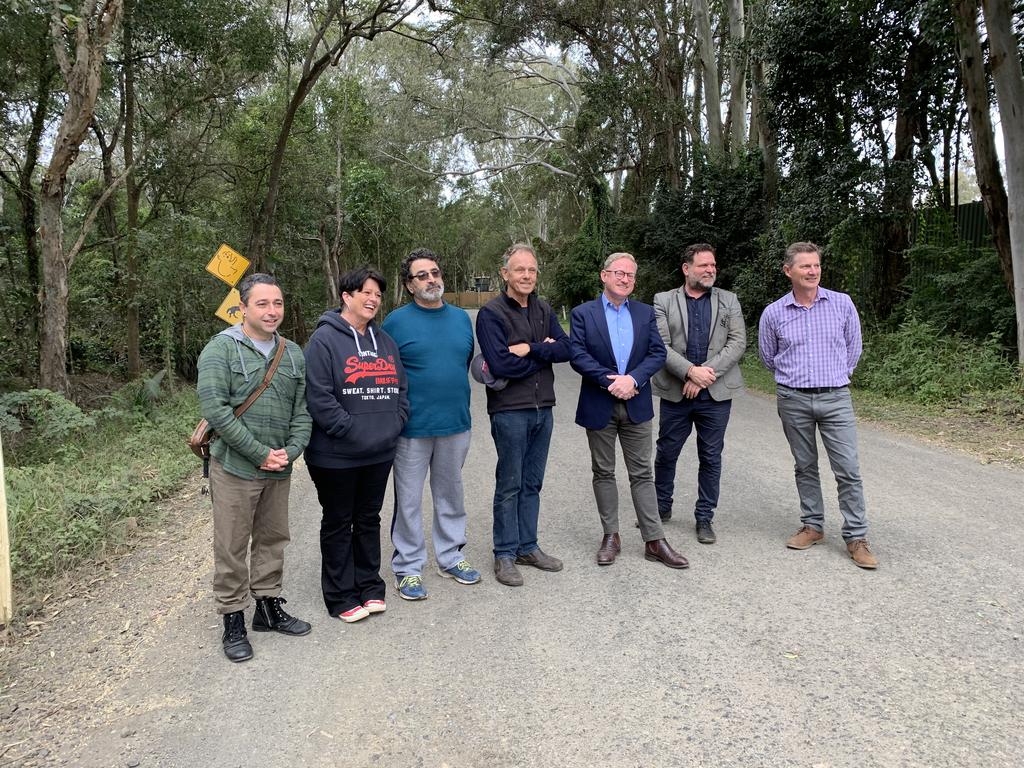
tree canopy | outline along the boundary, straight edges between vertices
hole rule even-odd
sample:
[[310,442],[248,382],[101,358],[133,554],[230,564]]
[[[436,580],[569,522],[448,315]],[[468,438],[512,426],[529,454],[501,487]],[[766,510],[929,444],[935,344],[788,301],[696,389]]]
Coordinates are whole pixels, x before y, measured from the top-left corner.
[[[299,5],[283,0],[19,0],[0,8],[0,277],[5,295],[0,332],[8,353],[0,365],[2,387],[70,390],[69,375],[93,370],[129,377],[161,367],[191,377],[199,349],[222,322],[212,315],[228,290],[203,269],[221,242],[230,244],[283,283],[289,307],[283,333],[302,342],[324,306],[337,303],[337,276],[354,265],[373,264],[392,280],[389,306],[402,301],[397,264],[415,246],[438,252],[450,290],[470,288],[476,276],[496,277],[500,253],[513,241],[533,242],[542,260],[541,292],[567,307],[597,292],[596,267],[612,249],[632,251],[640,259],[640,298],[678,282],[678,256],[690,241],[716,244],[722,284],[739,292],[750,321],[783,290],[779,264],[786,243],[811,239],[824,247],[827,283],[852,294],[871,325],[893,327],[914,311],[940,318],[944,329],[994,339],[1024,355],[1024,235],[1009,226],[1024,221],[1021,57],[1022,7],[1002,0],[582,0],[575,2],[480,0],[317,0]],[[993,291],[992,301],[951,311],[952,298],[933,286],[965,267]],[[989,235],[967,235],[958,178],[975,168]]]

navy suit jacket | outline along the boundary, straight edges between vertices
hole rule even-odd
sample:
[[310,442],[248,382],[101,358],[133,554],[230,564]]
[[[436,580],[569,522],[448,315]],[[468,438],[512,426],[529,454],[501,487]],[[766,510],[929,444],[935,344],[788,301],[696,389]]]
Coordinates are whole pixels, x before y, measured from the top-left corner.
[[[604,429],[611,419],[614,405],[619,399],[608,393],[607,388],[613,381],[607,377],[618,373],[601,297],[573,308],[571,315],[571,367],[583,376],[575,422],[588,429]],[[625,402],[629,419],[634,423],[641,423],[654,418],[650,379],[665,365],[666,349],[658,329],[652,306],[630,299],[629,307],[634,333],[633,345],[627,364],[627,373],[635,379],[640,393]]]

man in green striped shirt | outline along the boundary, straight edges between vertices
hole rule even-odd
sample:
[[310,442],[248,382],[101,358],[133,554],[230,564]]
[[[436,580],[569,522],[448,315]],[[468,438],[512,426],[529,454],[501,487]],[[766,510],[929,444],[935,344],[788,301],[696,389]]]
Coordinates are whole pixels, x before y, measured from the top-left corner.
[[[238,285],[242,322],[214,336],[199,357],[197,390],[202,414],[219,436],[211,445],[210,485],[214,522],[214,597],[224,623],[223,648],[228,659],[237,662],[252,658],[252,649],[247,637],[244,614],[255,596],[254,631],[275,631],[289,635],[305,635],[311,625],[284,612],[281,591],[284,549],[288,542],[288,497],[292,464],[308,443],[312,424],[305,402],[305,360],[301,349],[293,342],[284,339],[276,332],[284,316],[284,297],[273,276],[257,273],[244,278]],[[233,412],[262,381],[280,343],[286,345],[280,364],[268,387],[240,417]],[[251,544],[251,569],[245,562]]]

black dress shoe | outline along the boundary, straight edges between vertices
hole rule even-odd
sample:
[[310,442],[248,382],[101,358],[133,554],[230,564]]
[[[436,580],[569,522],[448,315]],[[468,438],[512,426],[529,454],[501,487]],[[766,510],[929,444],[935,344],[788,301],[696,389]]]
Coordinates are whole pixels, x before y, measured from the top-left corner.
[[256,607],[252,625],[253,630],[261,632],[273,631],[292,636],[300,636],[308,634],[311,630],[311,624],[290,615],[281,607],[287,601],[279,597],[257,597],[256,602]]
[[675,552],[665,539],[660,539],[646,542],[645,547],[645,559],[659,562],[671,568],[680,569],[688,568],[689,564],[687,559],[679,553]]
[[604,566],[613,564],[617,556],[621,550],[620,537],[618,532],[604,535],[599,549],[596,556],[597,564]]
[[704,544],[714,544],[717,539],[716,535],[713,529],[711,521],[696,521],[696,533],[698,542]]
[[252,648],[247,638],[244,615],[241,610],[223,615],[224,632],[222,640],[224,653],[231,662],[239,662],[251,659],[253,655]]

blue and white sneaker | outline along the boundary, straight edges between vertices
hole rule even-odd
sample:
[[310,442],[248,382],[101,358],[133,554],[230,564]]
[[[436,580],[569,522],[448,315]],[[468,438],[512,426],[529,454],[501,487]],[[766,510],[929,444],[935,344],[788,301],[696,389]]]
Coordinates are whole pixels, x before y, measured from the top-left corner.
[[450,578],[455,579],[458,583],[468,585],[476,584],[481,581],[481,574],[469,564],[465,559],[448,569],[437,568],[439,575],[445,578]]
[[400,578],[396,577],[396,586],[402,599],[413,601],[426,599],[428,595],[422,583],[422,579],[420,575],[409,575]]

